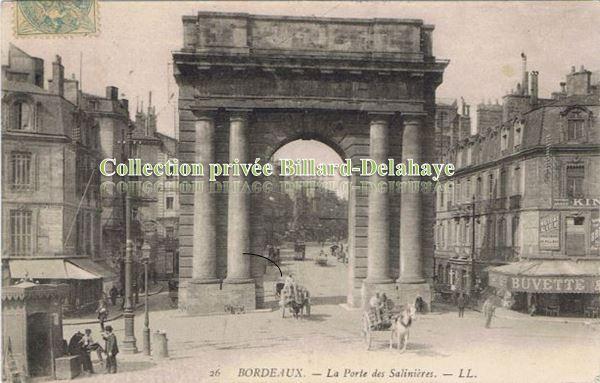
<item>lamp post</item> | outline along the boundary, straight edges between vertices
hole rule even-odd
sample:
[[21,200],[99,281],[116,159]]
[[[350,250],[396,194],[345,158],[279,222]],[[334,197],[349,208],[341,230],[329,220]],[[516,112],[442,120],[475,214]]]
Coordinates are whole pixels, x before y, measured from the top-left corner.
[[151,352],[149,321],[148,292],[148,267],[150,256],[150,250],[151,248],[147,240],[142,247],[142,260],[144,267],[144,296],[145,314],[143,334],[143,351],[145,355],[150,355]]
[[[126,246],[125,263],[125,293],[124,314],[123,312],[125,334],[122,348],[124,353],[134,354],[138,352],[134,330],[134,322],[135,314],[132,305],[132,282],[133,242],[131,236],[131,197],[129,187],[130,176],[126,176],[126,182],[127,186],[126,190],[125,205]],[[132,134],[133,126],[128,126],[127,140],[122,142],[125,148],[124,153],[127,159],[130,157],[132,150]]]

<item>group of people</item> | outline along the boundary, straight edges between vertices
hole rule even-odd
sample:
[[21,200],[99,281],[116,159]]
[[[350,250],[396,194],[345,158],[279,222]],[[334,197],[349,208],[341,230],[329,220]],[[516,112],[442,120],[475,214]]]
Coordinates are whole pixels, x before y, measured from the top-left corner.
[[78,331],[72,336],[67,345],[67,351],[69,355],[78,356],[83,371],[90,374],[94,373],[93,364],[91,358],[91,353],[95,351],[100,362],[104,362],[103,354],[106,355],[105,365],[107,373],[117,373],[117,365],[116,356],[119,352],[116,336],[113,333],[112,326],[108,325],[102,329],[101,335],[105,343],[104,348],[92,338],[92,329],[85,329],[84,332]]
[[374,296],[372,296],[369,302],[370,310],[374,314],[375,320],[374,325],[377,327],[382,327],[387,325],[388,323],[391,324],[391,313],[393,309],[394,305],[393,301],[387,297],[385,293],[376,292]]

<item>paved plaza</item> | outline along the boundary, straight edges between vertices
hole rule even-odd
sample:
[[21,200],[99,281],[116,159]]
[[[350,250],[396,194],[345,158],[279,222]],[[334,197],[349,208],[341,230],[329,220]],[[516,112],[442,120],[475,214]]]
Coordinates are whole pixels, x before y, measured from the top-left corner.
[[[388,333],[379,334],[372,350],[368,352],[360,332],[361,314],[359,310],[348,311],[340,305],[345,289],[346,266],[331,258],[327,267],[316,266],[312,259],[318,251],[315,247],[307,249],[307,258],[304,262],[292,261],[290,252],[282,249],[282,270],[293,273],[296,279],[311,290],[314,304],[310,319],[281,318],[280,311],[264,311],[239,315],[222,315],[191,317],[169,308],[167,293],[161,293],[151,298],[151,328],[163,330],[168,333],[170,360],[156,361],[140,354],[132,355],[119,354],[119,374],[113,375],[99,374],[80,378],[85,381],[154,382],[174,381],[199,382],[294,382],[299,380],[313,382],[331,381],[478,382],[590,382],[600,373],[600,325],[583,321],[564,322],[519,316],[495,318],[491,329],[484,329],[481,313],[468,311],[461,320],[451,308],[441,308],[433,313],[418,316],[411,329],[409,346],[404,355],[388,348]],[[278,274],[277,268],[269,270],[270,281],[264,282],[268,300],[272,300],[272,282]],[[139,349],[142,341],[143,312],[137,311],[136,328]],[[112,323],[120,342],[123,337],[123,320],[119,319]],[[71,335],[79,326],[65,326],[65,335]],[[425,377],[409,378],[410,374],[420,374]],[[96,369],[101,373],[102,367],[96,363]],[[97,325],[91,325],[94,331],[98,331]]]

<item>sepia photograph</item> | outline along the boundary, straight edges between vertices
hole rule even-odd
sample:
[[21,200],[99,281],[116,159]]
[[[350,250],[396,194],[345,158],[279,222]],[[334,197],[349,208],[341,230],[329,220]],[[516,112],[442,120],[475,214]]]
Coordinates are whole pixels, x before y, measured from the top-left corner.
[[600,383],[600,2],[594,1],[257,1],[113,0],[4,0],[0,1],[1,97],[1,357],[3,382],[160,382],[288,383],[304,382],[531,383]]

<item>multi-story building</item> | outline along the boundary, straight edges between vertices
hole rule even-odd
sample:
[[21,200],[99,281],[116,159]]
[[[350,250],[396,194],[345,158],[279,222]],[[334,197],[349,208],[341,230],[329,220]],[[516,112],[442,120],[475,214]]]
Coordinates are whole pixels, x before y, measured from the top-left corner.
[[2,181],[2,220],[3,284],[24,278],[68,284],[71,288],[66,307],[76,309],[94,306],[101,296],[104,280],[111,276],[111,271],[98,262],[102,257],[101,210],[97,164],[101,155],[99,125],[81,108],[81,93],[76,79],[66,79],[60,56],[56,56],[48,89],[44,88],[43,60],[31,56],[11,44],[8,56],[8,65],[2,67],[2,154],[3,158]]
[[477,109],[478,119],[477,133],[473,134],[466,127],[455,129],[452,135],[458,138],[445,153],[444,161],[456,164],[455,176],[442,180],[437,198],[435,269],[437,292],[443,294],[459,293],[476,294],[488,287],[516,309],[529,310],[535,307],[537,313],[562,315],[589,313],[600,309],[600,124],[597,118],[600,108],[598,79],[582,67],[579,72],[573,68],[560,92],[554,92],[549,100],[538,97],[538,72],[526,72],[524,59],[523,81],[514,92],[505,96],[502,105],[480,104]]
[[[179,180],[177,176],[164,175],[145,177],[137,180],[139,192],[137,196],[134,211],[136,220],[140,225],[140,233],[141,237],[137,242],[139,247],[143,241],[148,240],[151,244],[151,272],[161,277],[177,274],[178,266],[178,242],[179,216]],[[162,163],[177,161],[178,141],[174,138],[161,133],[157,131],[157,117],[156,110],[152,103],[152,93],[149,93],[149,104],[145,112],[142,104],[137,108],[132,139],[134,143],[131,157],[141,159],[142,163]]]

